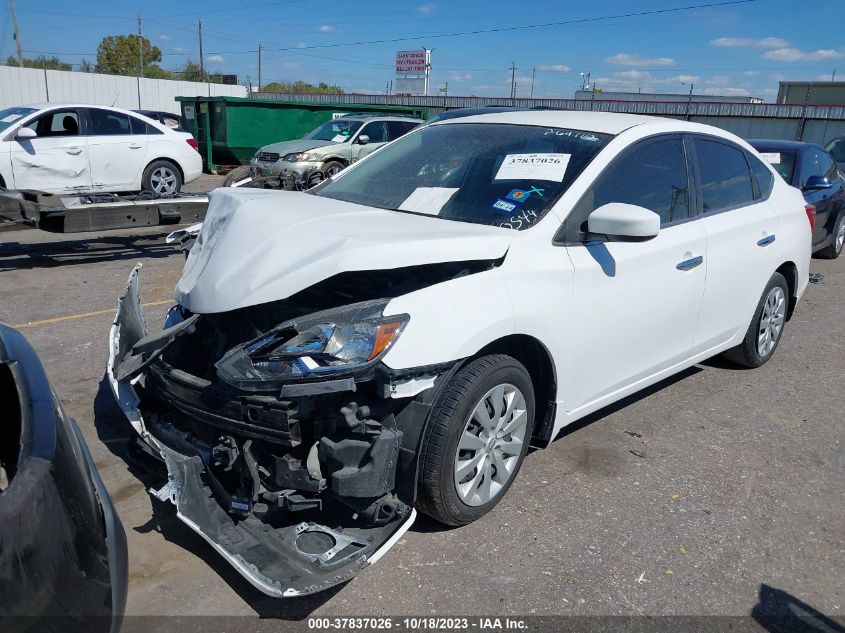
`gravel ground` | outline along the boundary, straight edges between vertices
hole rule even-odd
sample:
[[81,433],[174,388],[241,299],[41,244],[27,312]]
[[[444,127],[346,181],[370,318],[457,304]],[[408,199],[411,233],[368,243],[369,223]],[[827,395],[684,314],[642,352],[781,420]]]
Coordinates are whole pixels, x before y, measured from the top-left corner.
[[[298,620],[313,614],[390,614],[747,615],[758,602],[762,586],[775,587],[835,619],[845,615],[845,468],[842,405],[845,351],[845,261],[813,260],[812,270],[826,275],[822,284],[811,285],[790,323],[774,360],[756,371],[740,370],[714,359],[577,423],[546,450],[531,452],[512,490],[495,511],[463,529],[446,529],[422,516],[390,553],[347,585],[304,599],[275,600],[258,593],[197,535],[177,521],[170,507],[153,501],[121,455],[130,430],[114,405],[103,375],[107,354],[107,335],[115,304],[136,261],[144,263],[141,280],[148,324],[160,324],[184,257],[162,242],[170,226],[127,231],[58,235],[27,229],[0,234],[0,319],[21,326],[41,356],[55,388],[81,426],[128,534],[130,562],[128,614],[241,615]],[[194,186],[214,187],[216,182],[205,176]]]

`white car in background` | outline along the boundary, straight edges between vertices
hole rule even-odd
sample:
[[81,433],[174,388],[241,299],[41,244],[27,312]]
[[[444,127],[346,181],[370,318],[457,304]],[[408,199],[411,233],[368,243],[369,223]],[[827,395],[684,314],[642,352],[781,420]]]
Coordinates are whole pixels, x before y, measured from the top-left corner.
[[48,104],[6,108],[0,111],[0,186],[9,189],[27,189],[56,194],[150,191],[159,194],[176,194],[183,184],[198,178],[202,172],[202,162],[195,139],[187,132],[173,130],[156,121],[126,110],[102,106],[66,104]]
[[603,113],[517,111],[453,119],[420,127],[304,193],[232,188],[215,190],[197,242],[190,251],[163,331],[146,334],[135,269],[111,331],[108,377],[119,404],[144,442],[165,460],[170,482],[156,495],[175,504],[178,517],[206,539],[254,585],[272,596],[294,596],[339,584],[382,556],[413,522],[416,508],[448,526],[470,524],[497,505],[515,479],[531,442],[542,447],[578,419],[721,352],[743,366],[758,367],[772,358],[794,307],[808,285],[812,221],[801,193],[784,182],[745,141],[714,127],[666,119]]

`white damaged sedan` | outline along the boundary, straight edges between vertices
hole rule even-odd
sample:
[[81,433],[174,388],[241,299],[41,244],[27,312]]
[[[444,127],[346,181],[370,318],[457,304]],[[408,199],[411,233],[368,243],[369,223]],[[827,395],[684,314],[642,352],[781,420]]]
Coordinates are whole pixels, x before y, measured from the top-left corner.
[[718,353],[751,368],[769,361],[779,344],[787,321],[807,285],[812,217],[806,213],[802,194],[782,181],[748,144],[727,132],[699,124],[617,114],[525,111],[478,115],[425,125],[306,193],[226,188],[214,191],[206,220],[189,255],[163,330],[148,334],[141,313],[136,269],[112,327],[108,376],[119,404],[146,445],[165,462],[170,481],[156,495],[175,504],[179,518],[213,545],[255,586],[274,597],[312,593],[345,581],[382,556],[412,524],[417,509],[448,525],[465,525],[494,508],[514,481],[530,444],[545,446],[566,424]]

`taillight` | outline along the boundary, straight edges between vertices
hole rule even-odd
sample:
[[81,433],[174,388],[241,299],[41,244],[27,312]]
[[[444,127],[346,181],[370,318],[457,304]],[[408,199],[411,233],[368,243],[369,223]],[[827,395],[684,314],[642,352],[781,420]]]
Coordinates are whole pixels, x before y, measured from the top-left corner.
[[811,229],[811,233],[814,229],[814,227],[816,216],[816,206],[810,203],[806,203],[805,208],[806,213]]
[[197,141],[193,138],[189,138],[185,140],[194,150],[199,151],[199,146]]

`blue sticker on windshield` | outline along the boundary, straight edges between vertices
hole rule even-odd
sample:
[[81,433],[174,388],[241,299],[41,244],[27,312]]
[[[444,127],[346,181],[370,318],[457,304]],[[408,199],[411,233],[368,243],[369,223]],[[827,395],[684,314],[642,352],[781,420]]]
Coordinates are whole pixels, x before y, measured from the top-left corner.
[[495,209],[505,213],[511,213],[515,210],[517,205],[502,199],[499,199],[490,206]]

